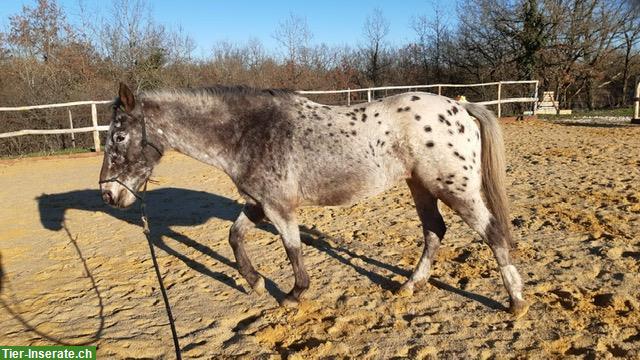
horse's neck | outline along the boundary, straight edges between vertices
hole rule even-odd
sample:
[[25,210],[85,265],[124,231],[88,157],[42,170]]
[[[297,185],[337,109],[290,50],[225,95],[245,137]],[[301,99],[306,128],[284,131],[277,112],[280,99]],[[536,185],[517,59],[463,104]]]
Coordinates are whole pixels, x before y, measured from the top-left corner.
[[203,108],[184,108],[179,111],[172,109],[166,111],[160,106],[162,115],[157,117],[153,126],[157,134],[162,137],[166,146],[202,162],[212,165],[228,173],[233,170],[229,167],[233,163],[230,158],[229,149],[225,148],[226,143],[223,130],[227,124],[227,120],[223,117],[216,118],[211,115],[211,111]]

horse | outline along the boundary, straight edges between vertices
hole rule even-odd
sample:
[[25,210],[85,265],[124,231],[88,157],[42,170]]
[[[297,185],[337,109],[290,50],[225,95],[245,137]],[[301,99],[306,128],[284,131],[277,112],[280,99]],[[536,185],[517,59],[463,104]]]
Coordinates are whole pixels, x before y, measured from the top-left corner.
[[328,206],[347,205],[380,193],[404,180],[408,185],[423,229],[424,249],[414,271],[397,291],[404,296],[410,296],[428,280],[433,259],[446,232],[446,227],[438,207],[439,200],[455,211],[490,247],[497,261],[504,285],[509,296],[509,310],[516,318],[526,314],[529,304],[523,297],[523,282],[508,253],[515,243],[510,232],[508,207],[505,186],[505,154],[500,125],[492,112],[480,105],[458,101],[426,92],[408,92],[368,103],[349,106],[329,106],[314,102],[292,91],[276,89],[258,89],[240,86],[220,86],[192,89],[154,90],[135,95],[122,82],[112,106],[112,117],[106,140],[100,178],[101,196],[105,203],[118,208],[128,208],[140,197],[138,193],[165,152],[172,149],[222,170],[231,178],[246,204],[231,227],[228,240],[232,248],[239,272],[255,293],[264,293],[265,281],[251,263],[244,246],[245,233],[267,218],[278,231],[293,269],[295,281],[293,288],[281,301],[282,306],[296,306],[309,286],[309,277],[304,267],[296,209],[302,206]]

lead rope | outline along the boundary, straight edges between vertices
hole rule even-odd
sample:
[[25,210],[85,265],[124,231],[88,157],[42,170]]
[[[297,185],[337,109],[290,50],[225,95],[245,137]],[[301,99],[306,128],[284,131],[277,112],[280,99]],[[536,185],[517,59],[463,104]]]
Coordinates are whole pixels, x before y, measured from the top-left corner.
[[[177,332],[168,297],[163,282],[157,261],[154,247],[150,235],[151,234],[145,209],[146,206],[145,201],[148,179],[145,181],[142,193],[142,195],[140,195],[121,181],[116,176],[109,179],[99,181],[99,184],[110,182],[117,182],[135,196],[140,202],[140,208],[143,231],[148,243],[154,268],[159,284],[170,326],[173,338],[174,347],[177,360],[182,360],[180,347]],[[157,152],[162,155],[161,151],[154,145],[147,141],[145,120],[143,108],[141,108],[142,112],[142,139],[143,155],[146,158],[144,151],[146,146],[150,146]]]
[[141,219],[144,233],[148,243],[154,267],[160,288],[169,322],[173,338],[173,341],[177,360],[181,360],[181,352],[177,333],[168,297],[165,289],[156,258],[154,246],[151,239],[147,216],[145,210],[145,198],[148,181],[145,181],[144,187],[142,192],[140,209],[141,213]]

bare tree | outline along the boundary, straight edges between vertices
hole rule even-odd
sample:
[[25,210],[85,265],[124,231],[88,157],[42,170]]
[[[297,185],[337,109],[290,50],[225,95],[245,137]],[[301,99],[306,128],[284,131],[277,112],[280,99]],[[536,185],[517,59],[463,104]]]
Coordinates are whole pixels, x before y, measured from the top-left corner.
[[8,40],[15,45],[14,51],[17,51],[24,55],[31,57],[39,56],[45,62],[49,61],[56,47],[60,45],[64,39],[68,40],[74,36],[71,26],[67,23],[65,15],[56,0],[38,0],[37,4],[34,8],[24,5],[21,13],[10,17],[10,25],[11,29]]
[[299,77],[302,73],[301,66],[306,65],[308,61],[309,43],[312,37],[306,19],[290,13],[286,19],[280,22],[273,35],[274,39],[284,48],[286,61],[286,65],[288,69],[288,83],[292,86],[297,86]]
[[[423,73],[421,82],[426,83],[433,81],[443,81],[443,64],[446,60],[446,52],[450,41],[449,30],[447,25],[444,19],[442,9],[434,3],[434,14],[431,18],[425,15],[421,15],[412,19],[411,23],[411,27],[415,32],[417,39],[416,45]],[[430,69],[433,69],[433,79],[429,75]]]
[[638,44],[640,44],[640,16],[638,10],[640,10],[639,2],[636,2],[635,7],[631,6],[625,17],[623,24],[622,34],[623,40],[624,61],[623,76],[622,74],[623,81],[621,99],[621,104],[624,106],[628,105],[629,86],[631,65],[634,59],[638,57],[639,53],[637,49]]
[[363,34],[365,39],[365,43],[361,50],[365,59],[364,69],[367,77],[375,86],[381,85],[382,74],[383,70],[390,64],[390,60],[387,56],[387,46],[385,39],[388,35],[390,31],[389,23],[385,18],[381,10],[377,7],[366,18],[363,29]]

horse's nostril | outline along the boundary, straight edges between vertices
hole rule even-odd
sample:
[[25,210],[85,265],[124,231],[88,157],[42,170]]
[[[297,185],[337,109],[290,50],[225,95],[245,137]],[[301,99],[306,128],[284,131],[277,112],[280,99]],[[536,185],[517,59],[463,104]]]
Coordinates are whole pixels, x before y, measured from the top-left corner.
[[113,195],[111,191],[110,190],[106,190],[102,192],[102,198],[104,202],[108,204],[113,205]]

